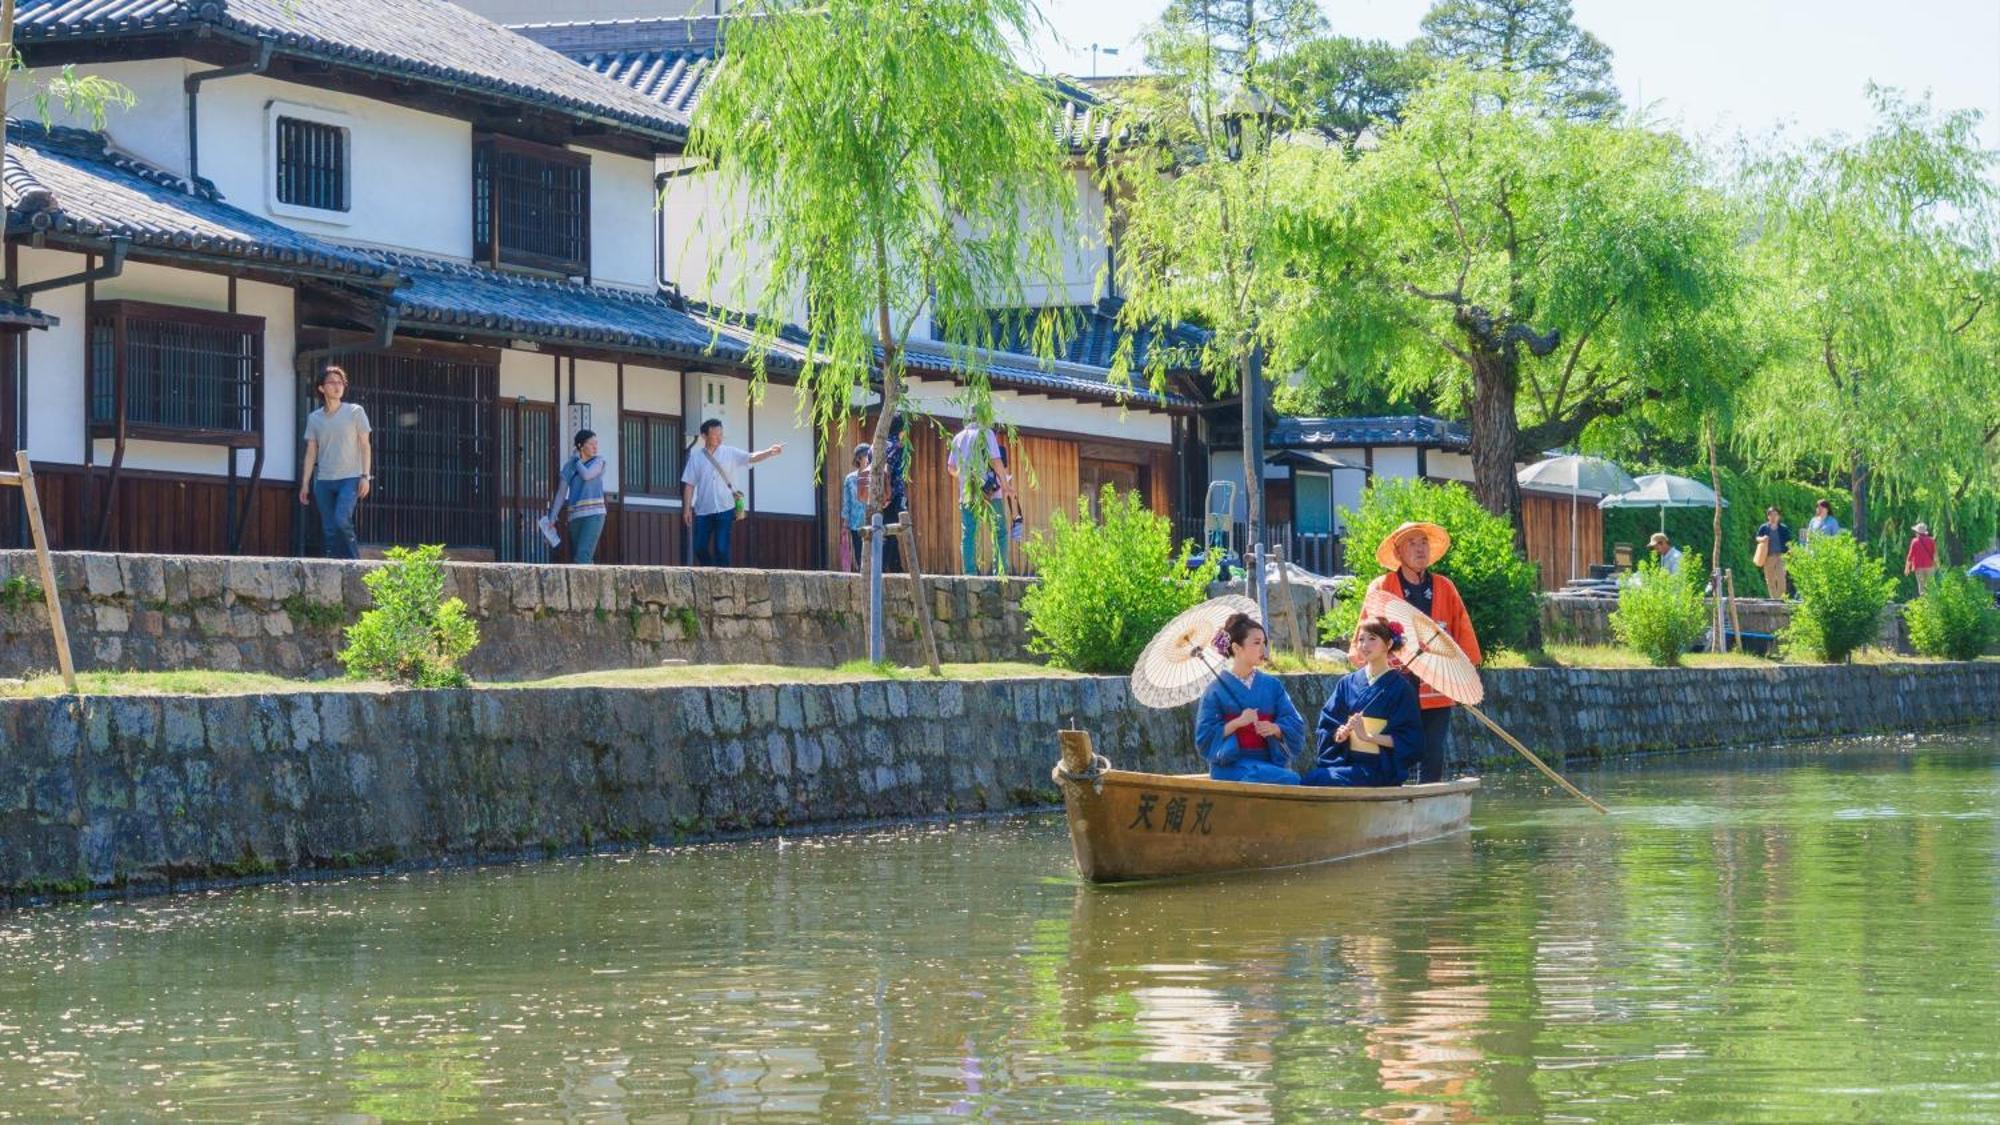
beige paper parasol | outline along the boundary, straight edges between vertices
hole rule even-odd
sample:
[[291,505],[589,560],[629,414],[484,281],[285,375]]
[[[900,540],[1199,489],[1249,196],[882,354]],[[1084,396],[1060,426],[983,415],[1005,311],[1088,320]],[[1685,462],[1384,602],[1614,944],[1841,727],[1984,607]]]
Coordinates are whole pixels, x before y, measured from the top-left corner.
[[1561,787],[1599,812],[1608,815],[1607,809],[1548,766],[1545,762],[1484,713],[1477,705],[1483,698],[1483,687],[1476,668],[1455,640],[1437,622],[1405,600],[1378,588],[1370,590],[1363,604],[1363,617],[1380,617],[1401,628],[1405,647],[1395,654],[1404,668],[1440,693],[1453,700]]
[[1234,613],[1245,613],[1258,618],[1257,603],[1241,595],[1223,595],[1186,610],[1166,625],[1145,648],[1135,665],[1130,682],[1134,698],[1146,706],[1163,709],[1181,706],[1200,698],[1226,661],[1212,646],[1216,636]]

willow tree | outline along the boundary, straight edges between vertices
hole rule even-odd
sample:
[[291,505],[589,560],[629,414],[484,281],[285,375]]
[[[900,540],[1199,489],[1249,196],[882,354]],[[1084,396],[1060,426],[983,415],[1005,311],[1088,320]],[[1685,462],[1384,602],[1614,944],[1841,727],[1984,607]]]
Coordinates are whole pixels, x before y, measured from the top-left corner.
[[1878,484],[1894,493],[1945,498],[1962,483],[1992,488],[1992,434],[2000,422],[1991,331],[1997,303],[1991,276],[1994,156],[1980,145],[1976,111],[1936,114],[1927,103],[1871,87],[1878,123],[1862,138],[1817,141],[1750,163],[1746,183],[1762,229],[1753,250],[1769,283],[1762,290],[1783,307],[1773,320],[1793,337],[1794,347],[1765,369],[1750,391],[1742,431],[1749,449],[1766,463],[1848,484],[1851,531],[1866,538],[1870,489]]
[[1413,100],[1400,125],[1385,131],[1378,149],[1352,164],[1329,160],[1286,222],[1292,276],[1305,293],[1290,349],[1317,378],[1344,371],[1385,371],[1396,390],[1464,409],[1469,419],[1476,493],[1484,506],[1522,526],[1515,463],[1576,442],[1592,424],[1701,384],[1685,365],[1700,362],[1701,350],[1672,346],[1675,334],[1733,296],[1735,228],[1724,200],[1706,186],[1703,164],[1677,138],[1634,127],[1564,118],[1539,82],[1452,69]]
[[1287,133],[1303,116],[1285,60],[1324,29],[1314,4],[1204,3],[1200,0],[1177,0],[1147,36],[1147,56],[1153,75],[1122,90],[1135,147],[1105,166],[1105,195],[1114,202],[1121,326],[1127,330],[1112,366],[1120,377],[1131,371],[1133,339],[1157,324],[1191,321],[1209,330],[1205,342],[1192,357],[1150,348],[1146,375],[1156,389],[1163,388],[1168,363],[1197,367],[1219,394],[1240,391],[1248,540],[1262,542],[1263,501],[1258,453],[1262,411],[1258,374],[1285,291],[1274,220],[1284,199],[1302,189],[1300,174],[1312,167],[1312,154],[1289,141]]
[[[880,450],[904,395],[905,346],[914,330],[933,322],[958,356],[971,412],[987,421],[992,417],[983,349],[995,343],[991,307],[1028,305],[1032,291],[1061,283],[1061,247],[1075,227],[1075,188],[1054,128],[1052,89],[1018,69],[1011,49],[1040,21],[1033,0],[815,0],[749,0],[733,8],[723,27],[724,56],[695,110],[688,153],[711,166],[728,224],[710,243],[709,286],[752,331],[753,395],[761,394],[766,362],[796,316],[804,337],[797,379],[803,404],[818,432],[845,425],[873,385],[882,397],[873,441]],[[876,459],[872,492],[877,510],[885,496],[885,458]],[[1039,347],[1051,349],[1051,331],[1036,331]]]

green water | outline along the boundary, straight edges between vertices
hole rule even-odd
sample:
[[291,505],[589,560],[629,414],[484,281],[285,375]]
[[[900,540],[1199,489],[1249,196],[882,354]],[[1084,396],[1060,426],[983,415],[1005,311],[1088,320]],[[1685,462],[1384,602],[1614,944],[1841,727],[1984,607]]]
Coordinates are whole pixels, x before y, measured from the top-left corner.
[[1090,889],[1075,883],[1061,819],[1049,816],[555,863],[50,909],[0,916],[0,1118],[270,1117],[708,1119],[734,1115],[1042,1119],[1374,1117],[1395,1120],[1994,1120],[2000,1112],[2000,740],[1991,734],[1655,760],[1577,775],[1616,809],[1607,820],[1512,774],[1480,796],[1470,836],[1316,869],[1140,888]]

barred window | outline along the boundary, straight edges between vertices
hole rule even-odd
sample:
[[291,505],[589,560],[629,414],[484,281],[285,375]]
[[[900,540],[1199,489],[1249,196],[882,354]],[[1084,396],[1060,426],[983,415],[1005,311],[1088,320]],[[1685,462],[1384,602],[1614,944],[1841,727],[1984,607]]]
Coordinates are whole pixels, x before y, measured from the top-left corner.
[[92,304],[89,317],[89,420],[92,427],[116,428],[122,420],[128,434],[184,440],[228,440],[261,432],[263,318],[131,301],[105,301]]
[[680,477],[683,467],[683,423],[679,417],[626,411],[621,417],[620,466],[620,492],[626,495],[674,497],[679,495]]
[[349,211],[348,168],[348,129],[309,120],[280,116],[276,125],[277,199],[284,204],[341,212]]
[[588,275],[590,258],[590,167],[588,157],[564,149],[490,135],[479,138],[474,144],[473,213],[475,256],[495,266],[511,265],[571,275]]

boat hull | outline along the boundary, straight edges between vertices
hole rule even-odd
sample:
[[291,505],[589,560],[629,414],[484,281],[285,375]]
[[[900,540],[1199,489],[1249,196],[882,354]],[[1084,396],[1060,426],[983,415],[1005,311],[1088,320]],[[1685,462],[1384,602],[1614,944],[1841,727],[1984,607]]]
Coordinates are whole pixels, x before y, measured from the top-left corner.
[[1087,881],[1106,883],[1314,864],[1395,848],[1464,831],[1468,826],[1476,778],[1392,788],[1320,788],[1214,781],[1203,775],[1166,775],[1111,769],[1100,758],[1095,769],[1058,771],[1078,869]]

